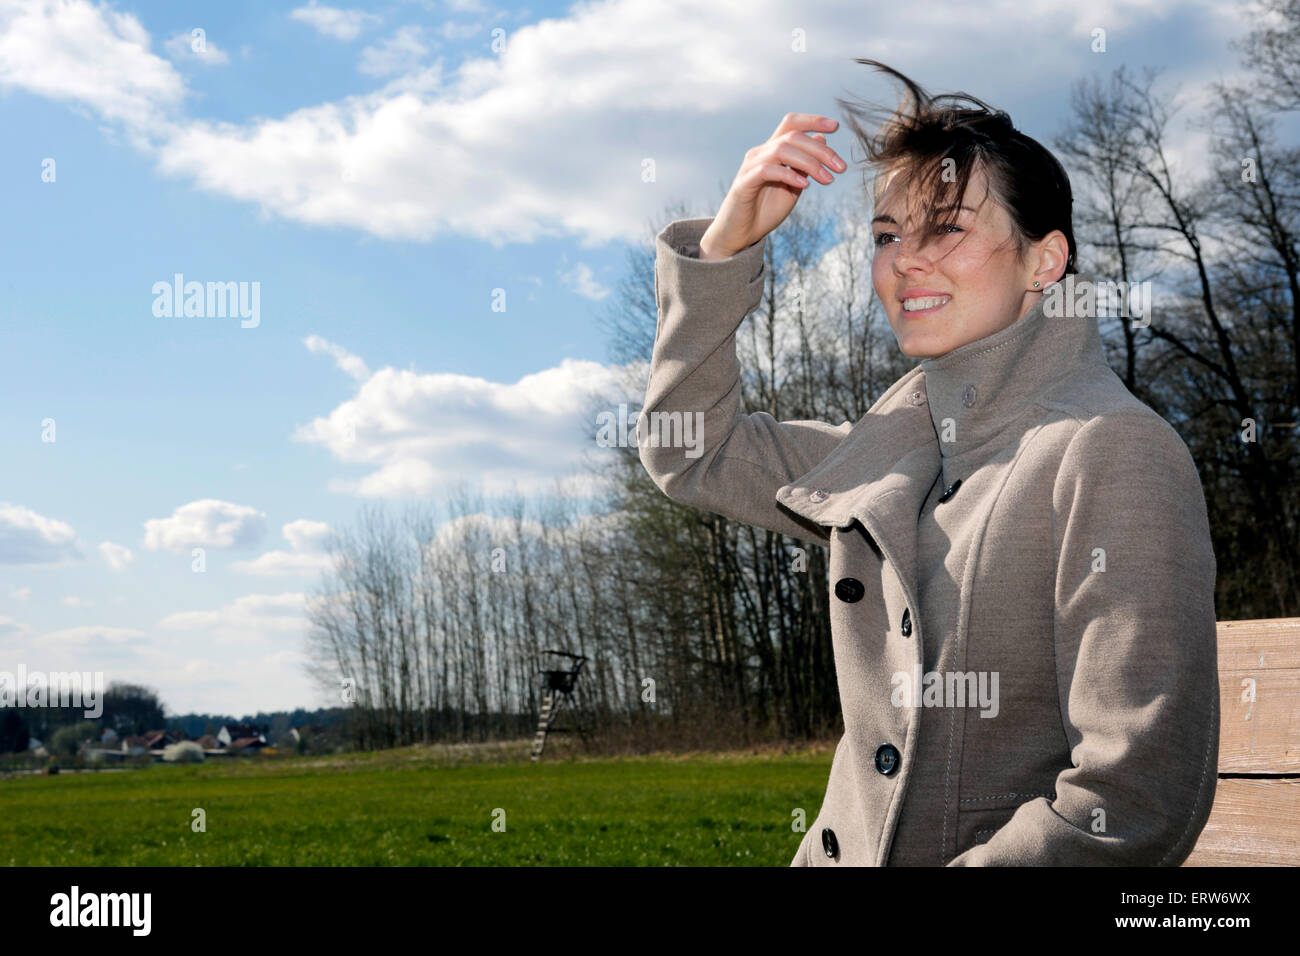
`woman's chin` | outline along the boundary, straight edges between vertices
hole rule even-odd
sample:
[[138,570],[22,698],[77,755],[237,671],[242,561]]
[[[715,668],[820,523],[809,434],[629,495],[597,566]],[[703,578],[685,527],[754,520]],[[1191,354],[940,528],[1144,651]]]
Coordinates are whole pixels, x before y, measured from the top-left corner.
[[914,332],[913,333],[896,336],[900,350],[905,355],[911,358],[920,359],[933,358],[942,355],[951,350],[947,343],[933,336]]

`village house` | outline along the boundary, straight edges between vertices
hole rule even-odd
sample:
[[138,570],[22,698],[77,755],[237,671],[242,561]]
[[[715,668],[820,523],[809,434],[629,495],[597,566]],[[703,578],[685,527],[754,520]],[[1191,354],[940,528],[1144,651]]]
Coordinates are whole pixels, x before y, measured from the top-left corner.
[[220,747],[230,750],[242,750],[259,749],[267,745],[266,737],[256,725],[227,724],[221,727],[216,737]]

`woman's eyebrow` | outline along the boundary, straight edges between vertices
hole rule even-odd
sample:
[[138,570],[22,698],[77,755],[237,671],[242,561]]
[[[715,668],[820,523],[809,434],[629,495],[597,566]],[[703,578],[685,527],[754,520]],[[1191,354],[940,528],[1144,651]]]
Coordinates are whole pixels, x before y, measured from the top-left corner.
[[[978,211],[967,205],[950,204],[936,208],[935,212],[944,212],[954,208],[974,214]],[[874,217],[872,221],[872,225],[879,223],[897,224],[897,221],[890,215],[886,214],[882,214]]]

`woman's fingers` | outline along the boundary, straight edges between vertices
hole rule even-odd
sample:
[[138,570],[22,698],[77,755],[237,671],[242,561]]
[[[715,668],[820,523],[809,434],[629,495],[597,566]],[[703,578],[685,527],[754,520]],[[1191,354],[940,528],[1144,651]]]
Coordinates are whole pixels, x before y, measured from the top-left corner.
[[786,141],[798,147],[808,149],[818,156],[821,162],[829,168],[837,172],[844,172],[847,168],[847,164],[826,142],[825,138],[819,134],[795,134],[786,136]]
[[782,182],[801,189],[808,185],[808,180],[797,170],[776,162],[771,162],[757,165],[750,174],[758,183],[773,182]]
[[813,150],[821,159],[824,164],[832,170],[843,171],[847,169],[847,165],[837,153],[826,144],[825,133],[838,129],[838,121],[833,119],[815,114],[790,113],[785,116],[768,142],[771,143],[783,141]]
[[[823,158],[829,163],[836,162],[831,156],[824,157],[808,149],[801,148],[798,143],[780,142],[773,144],[773,149],[768,157],[769,161],[773,159],[806,173],[825,185],[833,182],[833,174],[823,166]],[[804,138],[805,143],[810,141]]]
[[786,133],[793,131],[819,130],[826,132],[834,131],[838,126],[838,120],[816,114],[800,113],[787,113],[780,122],[770,139],[775,139]]

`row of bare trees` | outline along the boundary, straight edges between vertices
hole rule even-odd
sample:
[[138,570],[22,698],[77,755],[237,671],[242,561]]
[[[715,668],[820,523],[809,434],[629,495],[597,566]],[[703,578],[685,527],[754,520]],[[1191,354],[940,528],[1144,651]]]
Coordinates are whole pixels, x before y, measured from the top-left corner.
[[[718,596],[734,590],[732,569],[691,548],[680,548],[681,536],[659,537],[667,522],[694,538],[693,519],[664,499],[641,472],[641,513],[582,510],[591,503],[557,494],[543,501],[517,497],[491,508],[462,492],[439,512],[413,507],[397,517],[378,507],[364,509],[354,527],[337,532],[328,544],[332,564],[309,603],[308,660],[319,684],[356,706],[352,727],[358,746],[378,748],[435,740],[522,737],[534,728],[546,669],[568,666],[545,652],[556,648],[590,657],[578,686],[583,729],[595,730],[604,743],[710,741],[719,730],[742,739],[748,726],[768,723],[773,688],[732,714],[731,701],[751,697],[750,639],[735,629],[744,616]],[[626,474],[640,468],[634,450],[621,453]],[[679,622],[698,618],[705,639]]]
[[[826,554],[781,536],[671,503],[651,483],[632,448],[607,453],[602,500],[518,498],[495,512],[461,494],[439,515],[415,509],[396,519],[372,508],[334,542],[334,566],[313,603],[312,661],[322,682],[356,681],[359,743],[379,747],[419,740],[526,735],[536,718],[546,648],[586,654],[592,661],[578,688],[586,723],[611,745],[717,745],[835,733],[840,711],[827,616]],[[1176,426],[1197,461],[1207,499],[1218,562],[1218,615],[1222,619],[1300,615],[1300,490],[1295,482],[1300,393],[1300,150],[1280,143],[1278,131],[1300,111],[1300,2],[1267,0],[1261,24],[1240,46],[1254,81],[1205,89],[1192,117],[1154,73],[1138,78],[1124,70],[1076,86],[1068,124],[1053,143],[1074,181],[1081,271],[1123,283],[1151,282],[1156,294],[1149,326],[1116,316],[1101,322],[1112,366],[1133,392]],[[899,352],[869,283],[871,238],[861,197],[829,210],[809,195],[769,240],[766,294],[738,333],[745,405],[783,420],[855,421],[913,363]],[[620,294],[604,317],[615,360],[635,370],[630,392],[641,388],[657,322],[652,248],[633,250]],[[1174,149],[1180,116],[1200,131],[1206,173]]]

